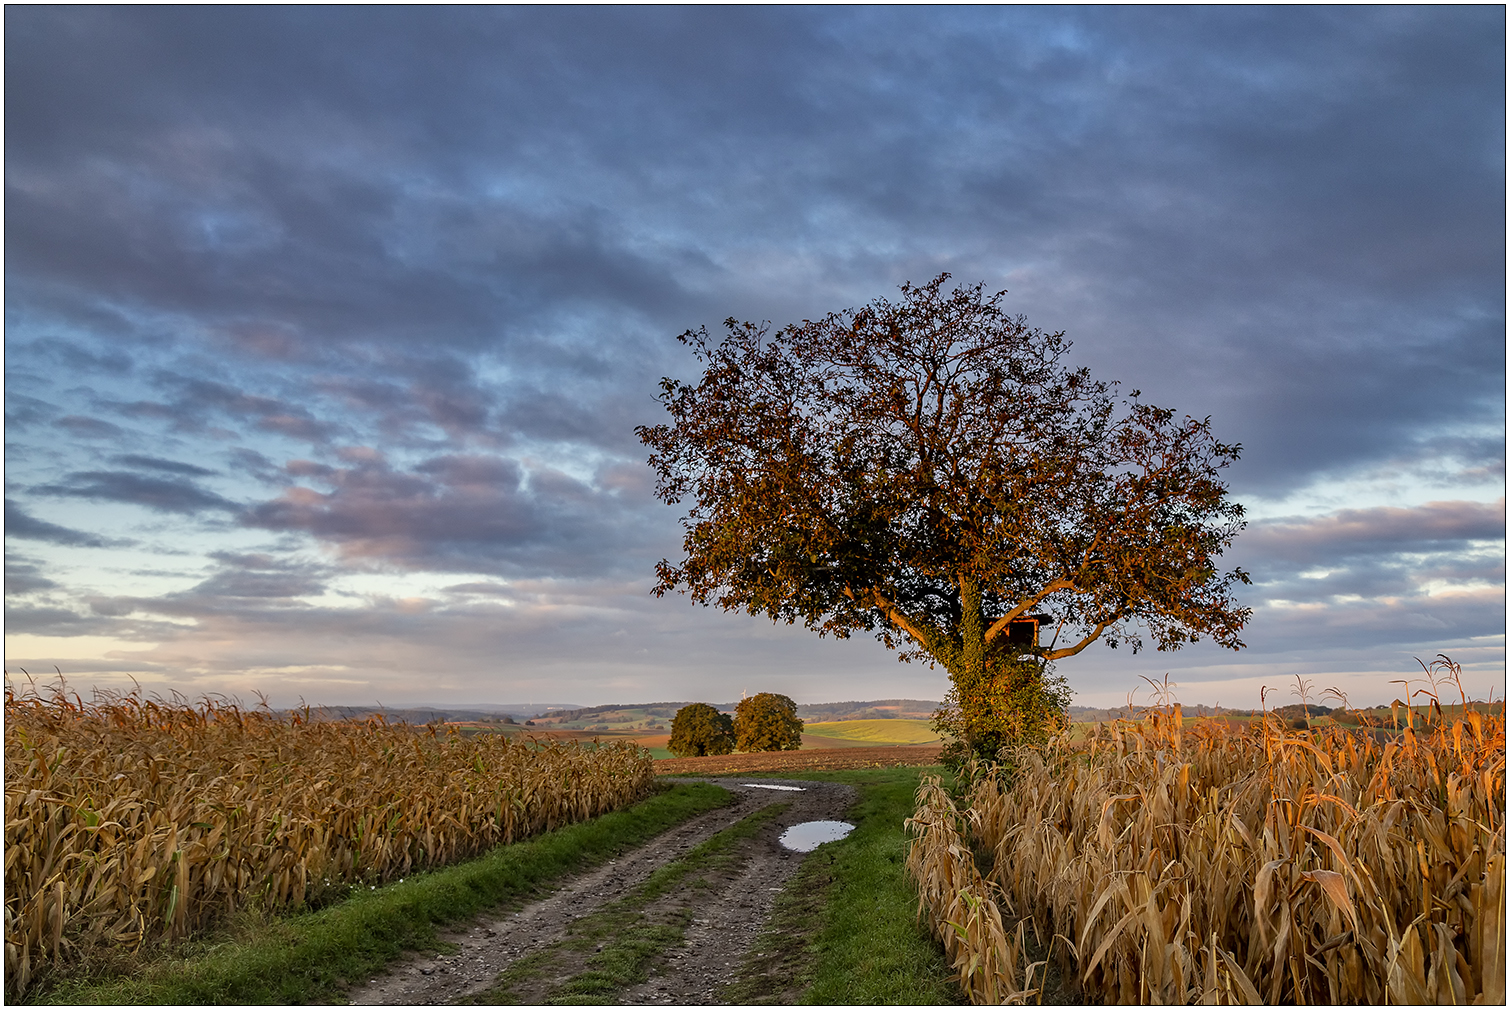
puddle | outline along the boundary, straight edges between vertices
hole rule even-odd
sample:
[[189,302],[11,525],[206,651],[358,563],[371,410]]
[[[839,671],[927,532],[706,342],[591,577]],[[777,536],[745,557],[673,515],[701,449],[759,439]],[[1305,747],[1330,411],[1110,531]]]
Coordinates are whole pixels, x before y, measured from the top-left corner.
[[779,841],[782,846],[795,852],[810,852],[820,844],[841,839],[853,830],[853,825],[840,821],[823,820],[806,822],[792,826],[780,836]]
[[772,790],[787,791],[806,791],[804,787],[799,787],[784,785],[765,784],[755,783],[744,783],[746,787]]

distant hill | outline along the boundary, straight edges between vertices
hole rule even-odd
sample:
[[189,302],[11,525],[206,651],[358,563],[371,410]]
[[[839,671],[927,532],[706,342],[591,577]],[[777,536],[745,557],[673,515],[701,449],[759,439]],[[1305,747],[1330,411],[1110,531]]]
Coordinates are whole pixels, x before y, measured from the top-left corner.
[[[554,709],[542,713],[536,718],[554,723],[567,723],[601,721],[605,718],[634,712],[649,716],[669,719],[673,718],[677,710],[691,702],[658,702],[645,704],[627,704],[621,703],[569,709]],[[726,706],[732,711],[732,706],[714,705],[722,711]]]
[[799,705],[796,714],[806,722],[825,722],[880,719],[929,719],[941,703],[937,701],[910,699],[890,699],[877,701],[857,701]]
[[[560,729],[591,729],[604,730],[638,728],[656,723],[668,726],[678,710],[691,702],[681,701],[629,705],[611,704],[573,709],[553,710],[534,717],[535,724]],[[827,722],[881,719],[928,719],[938,706],[939,702],[910,699],[890,699],[875,701],[854,701],[798,705],[797,716],[807,722]],[[733,714],[738,702],[731,701],[726,703],[709,702],[720,711]]]
[[[392,708],[380,706],[310,706],[309,711],[313,718],[332,720],[363,719],[380,714],[387,722],[423,725],[435,722],[485,722],[502,721],[508,718],[521,723],[543,712],[560,706],[523,704],[518,706],[480,705],[469,707],[452,707],[438,708],[425,706]],[[302,712],[303,708],[285,711]]]
[[[435,723],[515,724],[546,730],[565,730],[610,733],[668,733],[676,712],[690,701],[637,704],[609,704],[586,707],[529,703],[510,705],[485,704],[451,707],[311,706],[308,710],[313,718],[334,720],[360,719],[379,714],[388,722],[420,726]],[[798,706],[797,716],[809,724],[880,720],[930,720],[940,702],[915,698],[802,704]],[[1144,706],[1103,708],[1071,705],[1068,710],[1072,723],[1093,723],[1138,717]],[[1184,715],[1198,717],[1220,715],[1241,719],[1256,716],[1258,712],[1195,704],[1182,704]],[[1304,717],[1304,710],[1297,704],[1273,709],[1286,718]],[[1309,706],[1312,716],[1336,715],[1338,711],[1314,704]],[[738,702],[713,703],[718,710],[732,714]],[[1371,711],[1374,718],[1388,720],[1390,710],[1386,707]],[[305,711],[293,708],[284,714]]]
[[[1137,718],[1139,712],[1144,711],[1144,705],[1133,708],[1122,706],[1114,708],[1094,708],[1083,706],[1069,706],[1068,711],[1072,722],[1082,723],[1101,722]],[[1207,717],[1219,714],[1234,715],[1246,715],[1244,710],[1233,710],[1203,705],[1182,704],[1182,711],[1185,716]]]

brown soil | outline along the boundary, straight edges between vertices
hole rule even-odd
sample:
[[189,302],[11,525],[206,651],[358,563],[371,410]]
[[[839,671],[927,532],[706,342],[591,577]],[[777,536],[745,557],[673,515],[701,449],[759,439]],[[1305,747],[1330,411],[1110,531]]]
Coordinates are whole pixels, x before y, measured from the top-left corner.
[[[784,849],[776,840],[787,827],[808,820],[841,820],[856,796],[851,786],[825,782],[771,783],[801,786],[801,792],[757,788],[757,780],[718,780],[738,797],[734,805],[699,816],[605,866],[565,882],[553,894],[514,913],[486,916],[441,938],[457,947],[456,953],[441,955],[410,954],[393,964],[388,973],[348,992],[352,1004],[407,1005],[463,1002],[483,996],[503,970],[522,957],[551,947],[568,938],[574,921],[630,893],[655,870],[725,828],[765,806],[778,803],[792,804],[751,838],[739,843],[722,869],[702,876],[702,886],[677,888],[644,909],[647,921],[686,924],[681,943],[664,952],[646,982],[615,994],[613,1002],[632,1005],[721,1003],[720,992],[734,979],[768,917],[776,897],[803,858]],[[590,953],[558,947],[550,978],[531,979],[515,989],[512,996],[526,1003],[542,1000],[552,988],[580,970]],[[876,748],[913,751],[922,764],[921,748]]]
[[824,748],[820,750],[804,750],[656,760],[654,769],[658,775],[687,774],[720,775],[747,773],[831,770],[926,765],[936,764],[943,744],[935,744]]

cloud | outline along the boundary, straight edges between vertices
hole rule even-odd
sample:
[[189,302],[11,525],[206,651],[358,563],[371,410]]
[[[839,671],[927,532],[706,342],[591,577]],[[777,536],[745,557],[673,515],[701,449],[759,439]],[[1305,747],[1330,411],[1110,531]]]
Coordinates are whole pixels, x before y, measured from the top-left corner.
[[97,439],[118,439],[125,433],[119,426],[94,418],[73,415],[69,415],[53,421],[54,426],[64,429],[75,437]]
[[1268,652],[1304,649],[1307,642],[1375,648],[1385,645],[1476,639],[1503,633],[1505,561],[1504,546],[1504,499],[1492,504],[1460,501],[1433,502],[1412,508],[1385,507],[1344,509],[1318,517],[1265,520],[1239,536],[1231,559],[1251,569],[1255,585],[1242,595],[1256,611],[1245,641]]
[[27,634],[69,637],[99,633],[104,626],[103,622],[80,614],[65,607],[46,605],[12,604],[8,595],[5,610],[5,618],[8,634]]
[[15,502],[7,498],[4,505],[5,529],[6,536],[22,539],[43,541],[65,546],[104,547],[118,546],[127,542],[73,529],[36,518]]
[[217,573],[181,596],[197,598],[218,597],[276,599],[323,595],[324,580],[303,573],[285,572],[230,571]]
[[159,512],[189,514],[215,510],[237,513],[241,511],[241,505],[187,481],[153,477],[124,471],[87,471],[70,473],[64,482],[38,486],[32,489],[33,493],[80,498],[100,502],[111,502],[139,505]]
[[146,469],[192,477],[214,476],[216,471],[191,464],[149,456],[130,454],[115,457],[114,461],[122,465],[139,469]]
[[7,556],[5,564],[5,592],[7,596],[18,596],[59,587],[59,583],[41,574],[41,568],[34,564],[12,556]]
[[249,526],[276,531],[303,531],[336,548],[347,562],[391,564],[418,570],[525,573],[566,575],[614,571],[629,563],[646,564],[641,530],[635,531],[635,506],[614,493],[549,468],[526,469],[511,458],[470,454],[449,454],[427,458],[408,471],[395,469],[378,456],[343,467],[294,460],[288,467],[290,473],[331,487],[324,492],[300,485],[288,488],[279,498],[251,507],[243,520]]
[[1461,547],[1475,541],[1502,541],[1505,534],[1505,510],[1503,497],[1495,504],[1466,501],[1431,502],[1414,508],[1384,507],[1340,510],[1325,516],[1305,519],[1276,519],[1259,522],[1242,534],[1239,540],[1244,556],[1263,559],[1266,564],[1314,565],[1367,555],[1391,555],[1404,551],[1437,551]]
[[89,374],[119,376],[132,372],[136,362],[127,351],[117,346],[96,350],[74,341],[54,336],[50,338],[33,342],[23,348],[18,348],[28,360],[51,362],[73,374]]
[[58,408],[51,403],[7,389],[5,400],[5,417],[7,426],[14,430],[20,430],[53,418],[59,413]]

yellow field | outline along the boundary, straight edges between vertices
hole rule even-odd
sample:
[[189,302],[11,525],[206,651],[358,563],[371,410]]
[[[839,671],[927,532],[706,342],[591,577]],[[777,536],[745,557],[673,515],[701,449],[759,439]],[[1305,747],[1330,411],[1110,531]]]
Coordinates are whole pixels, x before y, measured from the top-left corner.
[[654,781],[650,754],[628,742],[596,747],[557,742],[533,746],[490,732],[466,738],[385,724],[291,720],[207,702],[198,708],[127,698],[100,704],[15,698],[7,691],[5,706],[5,974],[8,996],[23,994],[40,969],[85,959],[94,949],[128,950],[188,934],[251,902],[276,910],[341,893],[353,884],[378,884],[420,869],[476,855],[488,848],[625,806],[648,794]]
[[[1087,741],[1064,740],[1046,752],[1023,751],[1011,785],[978,770],[963,811],[934,778],[921,788],[909,864],[930,917],[974,1002],[1036,1001],[1047,957],[1055,959],[1095,1003],[1503,1003],[1505,999],[1505,722],[1501,713],[1472,711],[1415,723],[1393,739],[1337,728],[1296,730],[1274,717],[1241,728],[1209,720],[1187,729],[1174,705],[1135,723],[1104,725]],[[989,854],[988,873],[978,870],[971,851]]]
[[897,719],[874,719],[811,723],[804,726],[804,736],[811,735],[819,737],[875,745],[931,744],[939,742],[940,738],[929,726],[929,722],[925,720]]

